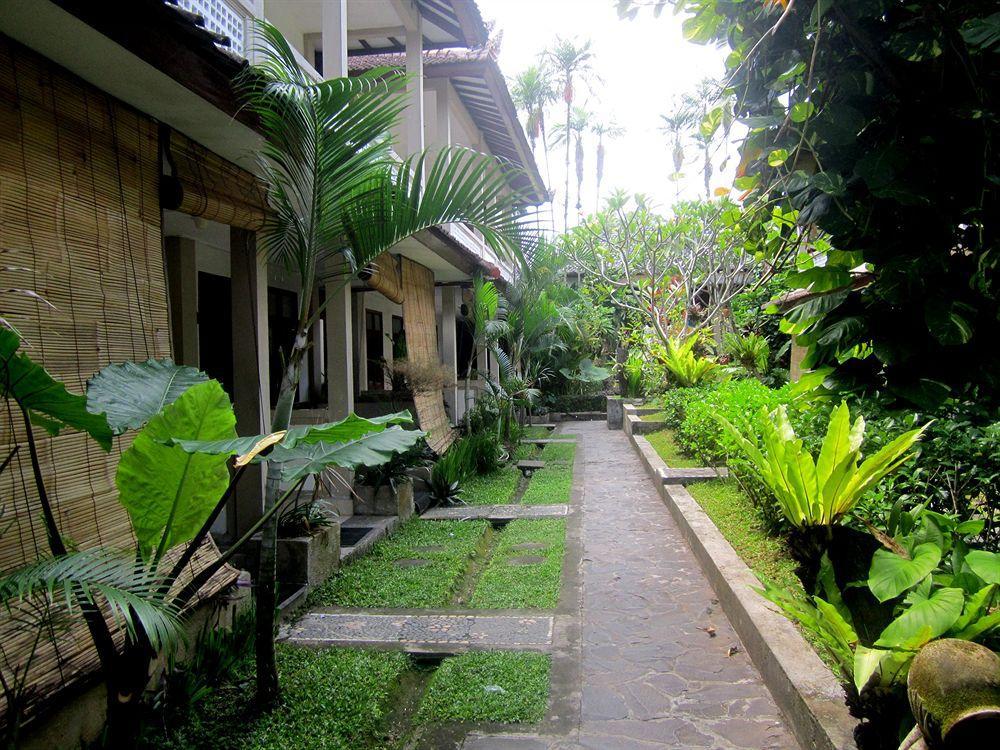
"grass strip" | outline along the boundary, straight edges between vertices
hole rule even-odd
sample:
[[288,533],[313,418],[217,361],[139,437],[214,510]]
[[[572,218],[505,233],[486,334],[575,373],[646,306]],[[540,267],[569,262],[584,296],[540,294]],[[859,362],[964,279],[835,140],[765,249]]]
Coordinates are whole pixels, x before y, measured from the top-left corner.
[[[377,543],[369,554],[351,563],[329,578],[310,595],[309,603],[315,606],[335,606],[403,608],[442,607],[448,604],[488,523],[482,521],[426,521],[415,519],[406,523],[392,536]],[[408,565],[396,561],[423,559],[426,564]]]
[[574,461],[577,446],[573,443],[552,443],[544,445],[540,455],[540,460],[544,461],[548,465],[572,465]]
[[165,750],[189,750],[193,748],[211,748],[215,750],[280,750],[305,747],[326,750],[367,750],[386,746],[384,734],[385,720],[390,713],[395,688],[410,666],[409,658],[402,653],[335,649],[315,650],[281,644],[276,647],[282,695],[281,704],[269,713],[259,713],[254,706],[253,659],[248,657],[232,682],[216,688],[185,716],[159,732],[153,732],[137,746]]
[[641,421],[653,422],[664,421],[668,415],[663,411],[654,413],[641,415],[640,418]]
[[506,466],[489,474],[473,477],[462,484],[462,498],[468,505],[490,505],[511,503],[519,481],[520,473],[514,466]]
[[550,658],[543,653],[491,652],[472,652],[445,659],[432,677],[416,717],[417,723],[424,724],[449,722],[478,721],[509,723],[537,723],[544,717],[548,702]]
[[529,481],[528,486],[522,498],[522,503],[527,505],[566,504],[570,502],[573,477],[573,470],[571,465],[552,464],[534,472]]
[[[562,563],[565,548],[565,519],[521,519],[510,522],[499,536],[491,558],[481,575],[469,604],[473,609],[551,609],[557,606],[560,591]],[[511,564],[511,558],[536,557],[542,558],[541,562],[525,564]],[[531,545],[517,550],[519,545]]]
[[546,439],[552,437],[552,431],[548,428],[536,426],[526,426],[522,428],[522,437],[528,439]]
[[676,441],[673,431],[669,429],[664,429],[645,436],[661,459],[671,468],[690,468],[703,465],[698,459],[687,456],[682,452]]

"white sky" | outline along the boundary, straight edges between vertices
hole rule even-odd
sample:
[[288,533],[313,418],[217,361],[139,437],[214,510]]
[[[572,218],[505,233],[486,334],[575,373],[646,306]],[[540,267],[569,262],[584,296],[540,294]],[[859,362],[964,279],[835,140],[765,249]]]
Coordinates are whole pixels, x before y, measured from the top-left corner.
[[[591,38],[595,69],[602,80],[591,91],[577,86],[575,102],[612,120],[625,129],[625,136],[606,144],[605,171],[602,186],[602,199],[614,188],[649,194],[665,213],[675,197],[675,185],[667,178],[674,171],[667,137],[659,132],[659,115],[669,111],[673,100],[693,89],[702,78],[722,76],[727,50],[685,42],[681,33],[682,16],[675,16],[669,7],[656,19],[647,8],[633,21],[619,20],[612,0],[477,0],[485,19],[504,32],[499,62],[508,79],[537,61],[539,53],[552,43],[557,35],[577,41]],[[680,198],[699,198],[704,192],[694,145],[688,145]],[[592,137],[586,148],[582,204],[585,215],[595,210],[595,181],[596,141]],[[562,229],[562,195],[565,176],[563,150],[556,148],[549,155],[557,203],[553,208],[557,228]],[[730,186],[736,159],[731,157],[724,173],[715,172],[711,187]],[[547,116],[547,128],[565,118],[561,96]],[[571,151],[570,226],[574,225],[575,175]],[[536,156],[544,180],[545,163],[540,144]]]

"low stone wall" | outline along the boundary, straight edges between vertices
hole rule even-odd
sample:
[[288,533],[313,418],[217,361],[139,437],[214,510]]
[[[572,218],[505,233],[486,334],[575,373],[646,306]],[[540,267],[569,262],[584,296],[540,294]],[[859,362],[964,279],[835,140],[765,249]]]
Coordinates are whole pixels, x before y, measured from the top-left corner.
[[771,609],[766,601],[753,590],[761,585],[759,581],[683,485],[664,479],[671,471],[644,437],[630,433],[630,440],[636,448],[659,492],[708,578],[725,612],[802,747],[819,750],[850,750],[856,747],[853,733],[858,722],[849,712],[844,691],[837,679],[789,620]]

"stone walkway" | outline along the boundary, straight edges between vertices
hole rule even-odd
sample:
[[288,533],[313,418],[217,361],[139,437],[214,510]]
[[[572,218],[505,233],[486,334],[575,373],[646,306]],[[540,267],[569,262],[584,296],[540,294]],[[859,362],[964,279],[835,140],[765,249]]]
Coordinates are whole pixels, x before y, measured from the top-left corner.
[[[580,436],[575,471],[582,482],[582,594],[579,598],[579,642],[574,647],[576,664],[556,657],[553,666],[553,693],[566,683],[558,675],[568,671],[581,684],[576,716],[561,717],[566,731],[543,736],[538,734],[470,735],[462,746],[468,750],[565,750],[576,747],[597,750],[672,748],[797,748],[795,742],[753,664],[743,652],[731,626],[715,600],[713,592],[623,432],[609,432],[603,422],[574,423],[571,430]],[[553,694],[554,705],[562,703],[562,696]]]

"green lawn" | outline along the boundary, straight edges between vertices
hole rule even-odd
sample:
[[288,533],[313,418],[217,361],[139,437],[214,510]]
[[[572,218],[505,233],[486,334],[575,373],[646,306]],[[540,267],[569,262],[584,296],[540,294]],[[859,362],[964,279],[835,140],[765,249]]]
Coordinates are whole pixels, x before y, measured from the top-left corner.
[[549,428],[534,426],[524,426],[521,437],[529,439],[546,439],[552,437],[552,432]]
[[[470,606],[477,609],[500,608],[527,608],[550,609],[558,605],[566,525],[564,519],[545,519],[531,520],[512,520],[500,534],[493,555],[482,573],[470,602]],[[511,557],[539,556],[545,559],[541,562],[524,565],[513,565],[508,562]],[[524,543],[536,543],[546,545],[538,549],[513,549]]]
[[416,716],[416,722],[424,724],[457,721],[484,721],[510,723],[537,723],[544,717],[548,702],[550,659],[547,655],[535,653],[493,652],[471,652],[444,660],[431,679]]
[[665,420],[667,416],[665,412],[656,412],[656,413],[641,415],[640,418],[643,421],[656,422]]
[[512,497],[518,485],[520,473],[514,466],[507,466],[489,474],[473,477],[462,484],[462,496],[465,502],[470,505],[481,505],[508,504],[512,502]]
[[548,465],[572,465],[575,459],[576,443],[550,443],[543,447],[539,458]]
[[534,472],[522,499],[523,504],[533,505],[556,504],[570,503],[573,477],[572,465],[551,465]]
[[169,723],[166,729],[150,730],[150,736],[137,746],[167,750],[284,750],[288,748],[311,748],[319,750],[373,750],[386,747],[385,719],[391,711],[392,693],[403,673],[410,668],[409,658],[402,653],[335,649],[315,650],[278,644],[277,655],[282,692],[281,704],[270,713],[260,714],[254,710],[253,661],[248,657],[231,683],[216,688],[187,715]]
[[676,442],[673,431],[669,429],[664,429],[645,436],[660,457],[670,468],[688,468],[701,466],[701,462],[697,459],[684,455]]
[[[367,554],[332,576],[310,595],[310,605],[317,606],[389,607],[410,608],[447,606],[487,525],[485,521],[426,521],[415,519],[408,522],[389,538],[381,541]],[[399,566],[395,561],[406,559],[424,559],[428,564],[417,566]]]

